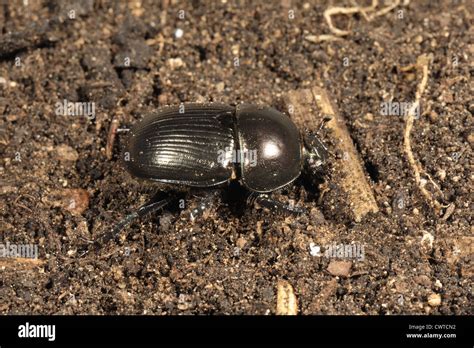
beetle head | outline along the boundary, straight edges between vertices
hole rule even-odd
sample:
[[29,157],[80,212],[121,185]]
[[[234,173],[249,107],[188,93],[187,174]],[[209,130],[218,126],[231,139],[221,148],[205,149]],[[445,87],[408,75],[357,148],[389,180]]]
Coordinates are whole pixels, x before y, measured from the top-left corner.
[[317,136],[317,135],[311,132],[307,132],[303,137],[305,153],[305,165],[309,170],[313,174],[317,174],[322,171],[322,167],[328,157],[328,153],[327,149]]

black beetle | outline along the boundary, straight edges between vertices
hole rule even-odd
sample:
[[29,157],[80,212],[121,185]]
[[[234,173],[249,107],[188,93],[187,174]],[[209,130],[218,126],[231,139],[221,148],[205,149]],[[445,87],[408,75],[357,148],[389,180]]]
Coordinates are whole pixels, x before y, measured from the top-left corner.
[[[327,150],[317,136],[308,132],[302,135],[289,117],[270,107],[243,104],[235,107],[222,104],[198,104],[190,103],[165,107],[146,117],[132,128],[124,157],[127,169],[134,176],[159,182],[194,187],[209,188],[223,184],[232,180],[238,180],[250,193],[251,200],[269,208],[279,208],[294,212],[304,211],[271,199],[268,194],[291,183],[305,170],[316,176],[327,156]],[[152,200],[124,219],[113,229],[112,234],[116,234],[133,219],[159,209],[170,203],[176,196],[160,198],[156,195]],[[200,213],[209,205],[209,200],[205,201],[191,213],[191,219]]]

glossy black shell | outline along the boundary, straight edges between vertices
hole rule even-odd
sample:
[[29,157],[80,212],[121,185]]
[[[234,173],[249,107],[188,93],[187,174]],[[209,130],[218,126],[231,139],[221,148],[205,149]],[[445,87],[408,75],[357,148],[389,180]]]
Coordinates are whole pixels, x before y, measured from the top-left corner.
[[[129,159],[125,161],[128,171],[135,176],[156,181],[199,187],[208,187],[221,184],[231,179],[240,179],[249,190],[260,192],[271,192],[293,181],[300,174],[302,166],[302,144],[298,130],[288,117],[272,108],[247,105],[233,107],[221,104],[185,104],[181,106],[166,107],[146,117],[131,130],[127,152]],[[218,157],[223,150],[255,151],[257,161],[224,162]]]
[[128,144],[129,160],[125,162],[130,173],[138,177],[164,182],[203,187],[217,185],[226,181],[231,177],[233,168],[223,166],[218,160],[218,151],[227,147],[234,147],[233,115],[235,108],[219,104],[202,105],[198,104],[184,104],[183,113],[180,113],[180,106],[166,107],[153,114],[149,115],[132,128]]
[[240,149],[257,151],[257,159],[255,167],[247,162],[241,163],[242,180],[245,186],[254,191],[261,192],[267,192],[275,190],[290,183],[300,175],[302,164],[302,148],[299,131],[291,120],[285,115],[272,108],[249,105],[237,106],[237,125]]

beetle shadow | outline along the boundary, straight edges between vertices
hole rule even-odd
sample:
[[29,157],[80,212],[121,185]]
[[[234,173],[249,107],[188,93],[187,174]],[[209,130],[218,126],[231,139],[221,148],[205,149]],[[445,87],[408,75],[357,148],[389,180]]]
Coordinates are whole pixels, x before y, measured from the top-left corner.
[[308,171],[303,171],[301,175],[294,182],[295,186],[303,187],[306,192],[306,201],[310,202],[313,201],[318,201],[321,194],[319,187],[322,184],[326,182],[323,175],[324,171],[322,169],[320,175],[314,175],[314,173],[306,172]]

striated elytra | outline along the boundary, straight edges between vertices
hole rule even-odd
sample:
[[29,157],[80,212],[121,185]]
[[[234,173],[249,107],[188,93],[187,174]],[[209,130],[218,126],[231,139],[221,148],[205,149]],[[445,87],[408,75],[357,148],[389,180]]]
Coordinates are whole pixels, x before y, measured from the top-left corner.
[[[235,180],[247,189],[247,202],[276,211],[283,211],[299,214],[307,210],[271,198],[270,193],[292,183],[304,171],[317,178],[327,155],[327,149],[313,132],[300,132],[288,116],[270,107],[243,104],[235,107],[222,104],[195,104],[191,103],[165,107],[147,116],[132,128],[124,156],[126,167],[131,174],[138,177],[159,182],[201,188],[205,188],[206,193],[200,204],[191,210],[190,217],[192,221],[212,207],[219,198],[219,189],[210,188]],[[116,236],[135,219],[165,208],[183,196],[177,189],[176,192],[158,192],[146,203],[127,215],[110,230],[92,244],[99,246],[104,241]]]
[[126,166],[131,174],[138,177],[165,183],[171,183],[194,187],[213,187],[231,180],[238,180],[250,191],[262,193],[274,191],[292,182],[298,177],[305,166],[315,170],[320,167],[326,156],[325,148],[315,135],[310,136],[301,134],[289,117],[273,108],[246,104],[234,107],[222,104],[190,104],[165,107],[146,117],[131,129],[127,151],[129,156]]

